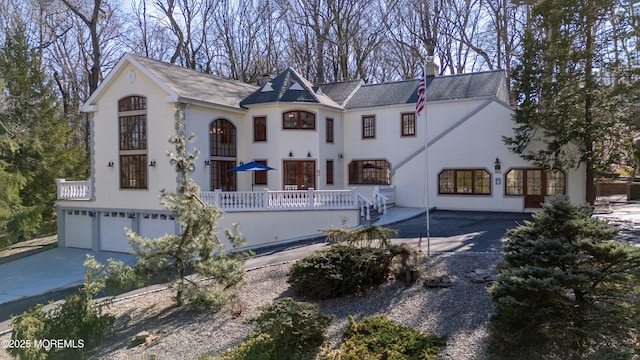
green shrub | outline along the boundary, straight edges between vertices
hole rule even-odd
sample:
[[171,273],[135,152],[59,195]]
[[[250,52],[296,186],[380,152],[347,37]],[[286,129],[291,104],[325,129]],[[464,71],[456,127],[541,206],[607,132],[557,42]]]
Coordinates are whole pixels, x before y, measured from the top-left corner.
[[266,334],[270,336],[272,341],[278,348],[289,349],[303,349],[316,347],[322,344],[324,340],[324,332],[332,320],[332,316],[322,313],[316,304],[295,301],[291,298],[287,297],[278,300],[269,306],[263,307],[260,315],[250,321],[256,324],[255,332],[259,334]]
[[275,359],[274,354],[274,344],[270,336],[266,334],[260,334],[250,338],[233,349],[227,350],[217,357],[206,355],[199,356],[197,360],[213,360],[217,359],[222,360],[244,360],[248,359],[255,360],[268,360]]
[[[12,339],[30,341],[32,345],[30,348],[14,348],[10,349],[11,354],[22,359],[34,360],[53,359],[82,359],[87,351],[100,343],[106,333],[113,325],[115,320],[113,316],[102,314],[102,305],[93,304],[93,298],[102,288],[102,283],[91,282],[88,274],[84,286],[75,293],[67,296],[63,303],[46,312],[42,310],[42,305],[36,305],[13,319],[13,326]],[[35,340],[67,340],[66,346],[61,348],[33,346]]]
[[[250,321],[256,325],[255,331],[248,340],[231,350],[227,350],[216,359],[233,360],[249,359],[256,360],[295,360],[310,359],[314,357],[317,350],[324,340],[324,332],[332,320],[332,316],[321,313],[317,305],[303,302],[298,302],[288,297],[280,299],[268,306],[261,308],[262,312],[259,316]],[[201,360],[211,358],[204,355]]]
[[508,239],[504,246],[505,265],[501,267],[497,280],[490,290],[496,311],[491,320],[493,358],[562,359],[630,359],[638,357],[638,331],[640,327],[640,249],[612,240],[618,230],[604,221],[592,217],[590,207],[573,205],[565,198],[554,198],[541,211],[533,216],[535,220],[508,232]]
[[393,254],[384,249],[378,249],[366,247],[353,247],[341,245],[336,245],[327,250],[317,252],[296,262],[288,274],[287,280],[297,294],[313,299],[326,299],[349,295],[360,294],[375,285],[384,283],[388,279],[391,269]]
[[341,360],[379,359],[428,360],[436,359],[437,355],[446,344],[446,337],[439,337],[433,334],[423,335],[420,331],[402,326],[392,321],[385,316],[365,317],[357,323],[350,315],[348,328],[344,331],[344,339],[339,352],[332,359]]

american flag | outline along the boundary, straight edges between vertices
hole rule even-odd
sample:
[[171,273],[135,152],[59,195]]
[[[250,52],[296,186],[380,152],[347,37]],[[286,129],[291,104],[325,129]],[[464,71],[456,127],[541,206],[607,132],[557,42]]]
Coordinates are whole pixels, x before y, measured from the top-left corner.
[[426,97],[425,75],[424,68],[422,72],[422,76],[420,79],[417,90],[416,111],[416,117],[420,117],[425,105]]

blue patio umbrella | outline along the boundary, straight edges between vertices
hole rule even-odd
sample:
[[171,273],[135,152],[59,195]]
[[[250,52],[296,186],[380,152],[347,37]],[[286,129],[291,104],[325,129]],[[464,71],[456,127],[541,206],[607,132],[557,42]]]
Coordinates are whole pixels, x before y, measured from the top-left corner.
[[[230,169],[229,168],[228,172],[232,172],[249,171],[253,172],[258,171],[264,171],[275,170],[277,169],[253,161]],[[252,180],[252,192],[253,190],[254,185],[253,182],[253,178]]]

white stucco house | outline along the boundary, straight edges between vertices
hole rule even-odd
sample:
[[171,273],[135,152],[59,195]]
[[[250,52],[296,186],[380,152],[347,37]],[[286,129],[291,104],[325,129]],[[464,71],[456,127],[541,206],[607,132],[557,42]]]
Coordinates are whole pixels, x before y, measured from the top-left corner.
[[[176,174],[165,153],[173,148],[167,141],[174,132],[175,111],[182,112],[187,133],[195,133],[198,139],[190,145],[202,151],[195,171],[190,175],[202,187],[202,200],[217,204],[226,212],[219,228],[238,222],[251,247],[317,234],[328,226],[357,226],[369,211],[383,210],[385,205],[458,210],[509,211],[513,212],[534,211],[549,195],[566,194],[576,203],[584,203],[585,185],[584,169],[551,171],[535,168],[507,149],[501,137],[513,134],[512,109],[509,104],[504,72],[496,71],[447,76],[429,76],[426,81],[426,119],[414,117],[418,80],[366,85],[360,81],[314,85],[289,68],[259,87],[216,77],[131,54],[125,54],[81,109],[91,116],[91,178],[87,180],[58,180],[58,235],[60,246],[126,252],[129,248],[123,228],[132,228],[143,236],[154,237],[178,230],[175,219],[159,205],[159,191],[176,189]],[[232,168],[252,160],[276,168],[266,172],[228,172]]]

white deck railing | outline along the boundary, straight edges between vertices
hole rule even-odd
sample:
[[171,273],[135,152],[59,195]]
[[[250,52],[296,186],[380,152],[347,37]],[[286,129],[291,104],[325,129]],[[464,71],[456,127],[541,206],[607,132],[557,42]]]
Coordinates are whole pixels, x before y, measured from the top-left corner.
[[57,179],[57,198],[61,200],[91,200],[91,183],[89,180],[83,181],[67,181],[64,179]]
[[384,214],[387,210],[387,206],[390,205],[395,204],[395,196],[394,192],[395,190],[395,186],[391,186],[385,187],[376,186],[373,193],[375,206],[378,210],[378,212]]
[[[226,212],[243,211],[293,210],[346,209],[360,209],[363,216],[368,216],[369,206],[373,205],[372,201],[364,197],[356,190],[310,190],[258,191],[227,192],[219,191],[201,192],[201,198],[204,202],[216,205]],[[67,181],[63,179],[57,179],[57,192],[59,200],[91,200],[91,181]]]
[[296,209],[300,210],[311,209],[315,210],[322,209],[357,209],[359,204],[357,192],[353,190],[318,190],[311,189],[307,190],[264,191],[244,192],[225,192],[221,191],[207,192],[201,192],[201,199],[205,202],[216,205],[225,211],[251,211]]

